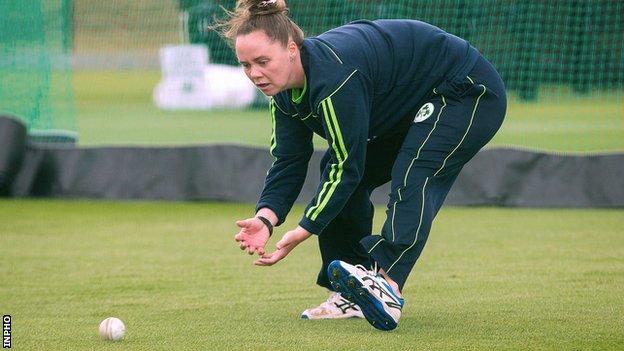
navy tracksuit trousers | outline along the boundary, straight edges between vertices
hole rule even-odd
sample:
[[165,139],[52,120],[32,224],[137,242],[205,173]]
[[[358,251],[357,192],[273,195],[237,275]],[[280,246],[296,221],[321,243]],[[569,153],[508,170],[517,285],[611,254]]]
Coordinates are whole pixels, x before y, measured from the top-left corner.
[[[493,137],[502,124],[506,109],[506,97],[504,85],[499,75],[487,60],[480,58],[468,76],[445,81],[433,89],[418,112],[405,118],[405,123],[396,127],[393,134],[380,137],[369,142],[363,179],[342,210],[318,237],[323,264],[316,283],[331,290],[327,274],[327,266],[336,259],[369,267],[373,261],[403,288],[409,274],[424,248],[434,219],[463,166]],[[371,191],[391,180],[391,191],[386,211],[387,217],[380,235],[371,235],[374,208],[370,200]],[[329,158],[328,153],[321,163],[321,172]]]

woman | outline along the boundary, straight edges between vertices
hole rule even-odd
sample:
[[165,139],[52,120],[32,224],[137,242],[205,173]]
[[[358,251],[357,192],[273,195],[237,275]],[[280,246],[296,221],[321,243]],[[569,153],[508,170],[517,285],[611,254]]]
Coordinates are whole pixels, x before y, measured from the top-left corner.
[[[357,21],[331,30],[318,36],[304,39],[302,31],[288,18],[286,5],[282,0],[239,1],[229,20],[221,24],[224,36],[234,44],[237,57],[249,78],[270,100],[273,130],[270,150],[275,160],[267,174],[265,186],[257,205],[255,217],[238,221],[240,231],[235,237],[242,249],[262,256],[254,264],[267,267],[281,260],[300,243],[317,234],[323,263],[316,283],[335,292],[317,308],[305,311],[303,318],[365,317],[377,329],[388,330],[396,328],[404,302],[401,291],[426,242],[432,222],[461,169],[494,135],[502,123],[506,108],[506,97],[503,83],[494,68],[468,42],[423,22],[408,20]],[[274,252],[265,252],[265,247],[273,228],[283,222],[300,191],[306,175],[307,164],[313,151],[312,138],[314,132],[326,139],[329,147],[321,162],[321,181],[297,227],[285,233]],[[386,220],[380,235],[371,235],[374,208],[370,201],[371,191],[389,181],[391,185]]]

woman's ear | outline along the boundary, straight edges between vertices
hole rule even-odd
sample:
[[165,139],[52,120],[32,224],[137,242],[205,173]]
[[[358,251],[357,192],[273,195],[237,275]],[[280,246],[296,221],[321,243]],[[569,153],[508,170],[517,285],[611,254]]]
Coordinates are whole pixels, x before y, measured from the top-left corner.
[[289,54],[290,61],[292,61],[296,58],[299,53],[299,49],[297,45],[294,41],[290,40],[287,46],[287,47]]

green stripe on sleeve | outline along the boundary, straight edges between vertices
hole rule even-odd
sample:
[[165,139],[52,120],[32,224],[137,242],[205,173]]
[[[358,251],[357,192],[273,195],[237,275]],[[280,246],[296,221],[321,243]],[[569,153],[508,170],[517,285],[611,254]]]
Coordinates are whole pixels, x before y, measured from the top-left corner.
[[[312,220],[316,219],[326,206],[341,181],[344,169],[344,164],[348,157],[348,155],[335,111],[330,97],[321,103],[324,113],[325,120],[332,139],[332,148],[339,162],[336,164],[332,164],[332,171],[328,181],[324,184],[323,189],[317,200],[317,204],[306,213],[306,216]],[[329,190],[326,189],[329,184]]]
[[[309,209],[306,214],[306,217],[311,218],[311,214],[317,209],[325,194],[329,185],[333,182],[333,179],[336,172],[336,168],[335,165],[332,165],[330,173],[328,177],[328,181],[325,182],[317,198],[316,204]],[[328,130],[330,134],[332,141],[332,147],[335,142],[335,138],[332,127],[328,123]],[[321,106],[323,109],[323,115],[328,117],[328,112],[324,101],[322,101]],[[342,157],[339,154],[338,157]]]
[[344,162],[348,156],[341,131],[338,122],[333,105],[331,97],[327,98],[327,102],[328,106],[332,119],[334,123],[335,132],[338,142],[339,147],[342,151],[342,155],[344,155],[342,162]]

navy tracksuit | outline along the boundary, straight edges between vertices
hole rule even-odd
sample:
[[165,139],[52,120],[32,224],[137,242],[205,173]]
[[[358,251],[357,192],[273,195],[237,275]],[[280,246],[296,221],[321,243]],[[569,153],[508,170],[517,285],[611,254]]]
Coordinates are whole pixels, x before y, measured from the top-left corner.
[[[309,203],[299,225],[318,236],[322,262],[317,284],[331,289],[325,268],[334,259],[369,266],[374,260],[402,288],[427,239],[433,220],[461,169],[494,135],[502,123],[506,108],[506,97],[503,83],[494,68],[467,42],[426,23],[410,20],[379,20],[375,21],[357,21],[305,40],[301,49],[301,57],[306,79],[305,88],[284,91],[274,96],[270,104],[273,126],[271,153],[275,158],[256,209],[268,207],[276,213],[281,224],[289,212],[304,183],[308,162],[313,151],[312,134],[317,133],[328,141],[328,149],[321,163],[321,180],[315,196]],[[391,184],[386,220],[381,235],[372,235],[373,206],[369,199],[372,191],[389,180]]]

